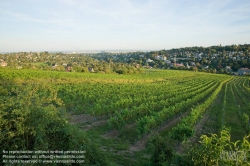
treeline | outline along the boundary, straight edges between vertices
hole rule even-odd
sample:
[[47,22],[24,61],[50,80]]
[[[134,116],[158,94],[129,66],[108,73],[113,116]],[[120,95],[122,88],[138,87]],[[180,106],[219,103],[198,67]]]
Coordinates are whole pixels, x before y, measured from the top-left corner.
[[[87,54],[73,54],[55,53],[43,52],[39,53],[35,52],[21,52],[17,53],[0,54],[1,67],[9,68],[22,69],[30,69],[53,70],[57,71],[76,72],[81,72],[102,73],[111,74],[109,73],[128,74],[139,73],[142,71],[138,67],[132,64],[119,62],[119,63],[114,62],[110,61],[101,61],[97,59],[91,57]],[[6,63],[6,66],[3,64]]]
[[194,46],[196,47],[186,47],[177,49],[177,48],[169,50],[162,50],[162,52],[166,52],[173,53],[186,51],[191,52],[203,52],[208,54],[212,54],[212,53],[228,51],[229,52],[237,52],[242,51],[247,53],[250,52],[250,44],[246,44],[242,45],[240,44],[238,45],[229,45],[223,46],[219,45],[215,46],[205,47],[199,46],[201,47]]

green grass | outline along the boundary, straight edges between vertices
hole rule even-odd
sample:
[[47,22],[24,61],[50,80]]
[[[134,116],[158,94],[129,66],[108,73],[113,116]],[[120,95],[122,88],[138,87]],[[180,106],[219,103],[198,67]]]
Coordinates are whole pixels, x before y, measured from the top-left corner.
[[241,121],[238,114],[239,108],[236,102],[237,98],[235,97],[235,93],[232,88],[234,82],[231,82],[228,86],[226,102],[227,103],[225,106],[225,126],[231,128],[231,132],[232,140],[234,141],[242,139],[246,133],[241,123]]

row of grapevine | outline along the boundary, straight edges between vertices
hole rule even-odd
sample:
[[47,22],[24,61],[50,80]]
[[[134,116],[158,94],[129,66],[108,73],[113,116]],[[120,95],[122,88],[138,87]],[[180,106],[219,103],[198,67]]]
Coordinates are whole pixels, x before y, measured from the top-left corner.
[[[156,97],[153,101],[151,97],[147,98],[144,98],[140,96],[140,98],[133,99],[130,105],[125,105],[125,108],[124,105],[118,105],[116,106],[115,110],[117,108],[123,109],[124,108],[128,109],[128,108],[141,110],[148,109],[146,110],[153,109],[156,111],[160,109],[169,103],[178,102],[177,97],[178,96],[183,95],[183,93],[187,93],[192,92],[198,89],[204,85],[197,84],[193,84],[193,86],[192,88],[188,88],[184,86],[179,89],[175,89],[167,91],[167,92],[168,93],[159,95],[163,97]],[[206,83],[208,84],[212,82],[213,81]],[[115,103],[113,104],[118,104],[116,103]],[[112,105],[111,108],[113,108]],[[133,114],[134,113],[130,112],[131,113]],[[173,88],[175,88],[174,86]]]
[[158,110],[166,110],[172,107],[175,102],[176,106],[189,98],[192,98],[198,94],[202,93],[212,86],[214,86],[214,82],[208,82],[210,83],[200,85],[188,90],[179,92],[178,95],[175,95],[171,98],[170,98],[153,103],[149,102],[141,105],[141,107],[134,107],[129,112],[126,108],[119,113],[117,113],[109,119],[109,124],[114,127],[119,127],[123,126],[131,121],[133,122],[139,118],[141,117],[145,118],[145,116],[156,114],[157,111],[158,113]]
[[124,108],[130,108],[134,106],[138,106],[143,103],[162,100],[169,97],[172,92],[178,92],[184,89],[187,89],[191,87],[196,86],[195,81],[190,81],[190,83],[185,86],[177,84],[171,84],[163,82],[151,84],[146,83],[144,84],[87,84],[67,85],[60,88],[59,92],[66,105],[70,108],[72,106],[76,110],[80,110],[77,112],[82,112],[91,113],[95,115],[109,114]]
[[161,111],[152,116],[148,117],[146,116],[142,118],[137,121],[137,130],[140,135],[146,133],[147,133],[154,128],[173,116],[174,115],[180,112],[185,111],[200,101],[208,95],[214,90],[216,89],[217,84],[214,84],[214,85],[210,87],[201,93],[199,93],[195,94],[192,98],[188,98],[179,103],[176,103],[175,105]]
[[173,138],[178,139],[183,139],[192,135],[193,133],[193,127],[197,122],[207,108],[213,103],[217,96],[220,91],[221,91],[223,84],[230,80],[231,78],[227,79],[226,79],[219,84],[219,85],[207,99],[201,104],[193,108],[190,114],[182,119],[181,120],[178,124],[177,126],[172,129],[170,134]]

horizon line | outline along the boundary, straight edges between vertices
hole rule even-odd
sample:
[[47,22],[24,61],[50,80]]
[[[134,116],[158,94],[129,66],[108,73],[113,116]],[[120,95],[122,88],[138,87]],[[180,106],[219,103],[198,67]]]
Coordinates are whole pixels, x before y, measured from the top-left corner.
[[12,53],[29,52],[42,52],[59,53],[70,53],[68,52],[75,53],[83,53],[100,52],[116,52],[120,51],[121,52],[129,52],[129,51],[133,52],[137,52],[141,51],[144,52],[153,51],[168,50],[184,48],[201,47],[206,48],[216,46],[221,46],[221,47],[237,45],[250,45],[250,44],[245,43],[243,44],[239,44],[223,45],[219,44],[219,45],[204,46],[190,46],[175,48],[167,49],[163,48],[165,49],[94,49],[78,50],[64,50],[56,51],[52,50],[48,51],[47,50],[41,51],[4,51],[0,52],[0,54],[5,53]]

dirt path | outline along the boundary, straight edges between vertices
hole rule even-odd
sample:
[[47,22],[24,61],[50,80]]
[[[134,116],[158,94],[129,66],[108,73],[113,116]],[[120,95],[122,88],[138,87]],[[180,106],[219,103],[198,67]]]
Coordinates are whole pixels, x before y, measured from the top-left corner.
[[99,126],[106,124],[108,120],[106,119],[99,120],[95,121],[93,121],[94,119],[94,117],[88,114],[72,115],[68,114],[69,122],[71,124],[77,124],[90,123],[83,126],[82,127],[83,130],[85,131],[89,130],[94,127]]
[[[166,130],[166,129],[171,127],[175,124],[182,118],[191,112],[190,111],[190,110],[179,116],[174,118],[160,127],[144,137],[138,141],[134,144],[129,147],[129,151],[132,152],[140,151],[146,148],[146,145],[149,139],[149,138],[153,137],[156,133]],[[108,120],[101,120],[94,122],[93,121],[94,118],[91,115],[87,114],[81,114],[79,115],[71,115],[69,116],[70,118],[69,122],[72,124],[90,123],[92,124],[87,124],[83,126],[82,127],[83,130],[86,131],[94,127],[99,126],[106,124]],[[119,131],[117,130],[112,130],[107,133],[101,136],[106,139],[111,138],[118,137],[119,133]],[[133,123],[127,126],[128,128],[135,127],[137,123]]]
[[118,137],[119,133],[119,131],[115,129],[113,130],[112,130],[105,134],[101,135],[103,138],[107,139],[111,138]]
[[72,124],[76,124],[89,122],[93,120],[93,117],[91,115],[87,114],[81,114],[79,115],[71,115],[69,123],[70,122]]
[[175,124],[182,118],[191,112],[189,111],[191,110],[187,111],[181,115],[173,119],[169,122],[168,122],[153,132],[149,134],[140,140],[135,143],[134,145],[130,146],[129,150],[132,151],[140,151],[146,148],[146,144],[149,138],[150,138],[156,134],[156,133],[166,130],[166,129],[171,127]]
[[107,120],[101,120],[99,121],[91,123],[93,124],[87,125],[85,125],[81,128],[85,131],[87,131],[93,128],[94,127],[101,126],[107,124]]

